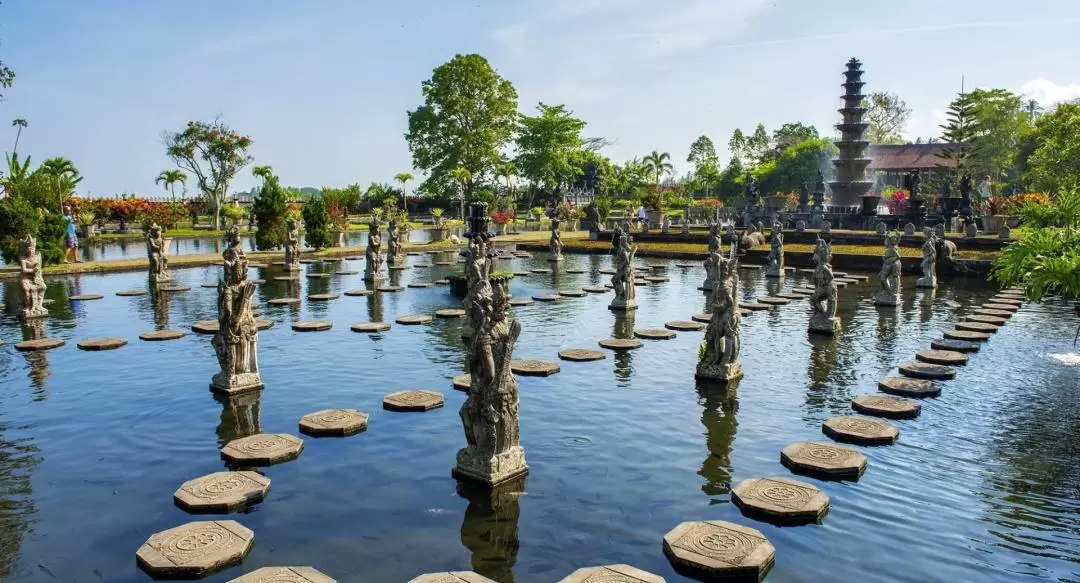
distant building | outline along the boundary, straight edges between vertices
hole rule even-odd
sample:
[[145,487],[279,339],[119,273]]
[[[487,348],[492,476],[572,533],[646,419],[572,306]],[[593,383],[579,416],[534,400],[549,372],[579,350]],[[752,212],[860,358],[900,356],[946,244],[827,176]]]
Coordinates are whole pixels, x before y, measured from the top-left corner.
[[940,157],[941,153],[952,144],[945,143],[925,143],[919,144],[885,145],[870,145],[867,155],[872,159],[869,170],[873,180],[880,180],[882,184],[898,187],[903,185],[904,176],[914,169],[919,169],[924,180],[933,179],[942,167],[954,167],[956,161]]

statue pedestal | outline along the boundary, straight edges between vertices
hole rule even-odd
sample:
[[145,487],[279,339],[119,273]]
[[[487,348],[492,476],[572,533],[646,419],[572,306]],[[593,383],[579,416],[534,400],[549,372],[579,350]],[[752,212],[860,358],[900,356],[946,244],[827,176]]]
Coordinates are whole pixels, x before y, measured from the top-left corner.
[[778,265],[779,266],[770,266],[766,271],[765,276],[771,278],[783,278],[785,273],[783,267]]
[[899,305],[900,301],[900,294],[892,294],[884,290],[881,290],[874,295],[874,304],[877,306],[883,306],[894,307]]
[[610,310],[621,311],[637,310],[637,303],[635,299],[624,300],[619,298],[614,298],[608,307]]
[[522,476],[528,473],[529,468],[526,464],[524,450],[522,446],[515,446],[499,454],[490,457],[482,455],[468,447],[458,451],[456,467],[452,471],[452,476],[457,479],[469,480],[493,486]]
[[221,372],[213,376],[210,388],[213,392],[226,395],[234,395],[251,391],[262,390],[264,386],[258,373],[244,373],[228,376]]
[[917,280],[916,285],[917,288],[929,289],[933,289],[937,287],[937,282],[936,277],[922,277]]
[[839,317],[834,317],[830,318],[821,314],[815,314],[810,318],[808,330],[810,333],[828,335],[834,335],[842,330],[841,321]]
[[742,378],[743,374],[740,364],[738,362],[724,365],[711,365],[699,364],[696,370],[695,379],[701,381],[709,381],[721,384],[726,384],[734,382]]
[[560,255],[549,257],[548,260],[550,262],[560,262],[564,260],[565,258],[560,253]]
[[40,307],[39,309],[33,310],[26,309],[21,311],[20,316],[22,320],[31,320],[48,317],[48,312],[46,308]]
[[151,274],[150,278],[151,282],[156,283],[167,283],[171,281],[171,274],[165,273],[167,274]]
[[380,281],[386,278],[381,274],[377,274],[365,273],[364,281],[371,282],[375,282]]

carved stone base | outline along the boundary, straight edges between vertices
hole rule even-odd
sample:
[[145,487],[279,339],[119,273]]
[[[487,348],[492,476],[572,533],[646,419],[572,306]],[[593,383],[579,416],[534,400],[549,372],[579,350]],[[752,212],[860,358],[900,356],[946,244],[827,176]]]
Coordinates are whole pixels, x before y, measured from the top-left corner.
[[171,274],[166,273],[164,274],[150,274],[150,280],[154,283],[165,283],[171,281]]
[[47,309],[43,307],[39,307],[38,309],[25,309],[21,311],[20,316],[22,320],[30,320],[34,319],[47,317],[49,314]]
[[380,281],[386,279],[385,275],[377,274],[365,273],[364,280],[369,282]]
[[724,384],[736,381],[742,378],[743,374],[740,363],[736,362],[731,364],[723,365],[716,365],[698,364],[695,376],[696,380],[704,380]]
[[881,290],[874,295],[874,304],[878,306],[898,306],[900,303],[900,294],[892,294],[884,290]]
[[924,277],[918,279],[916,283],[916,288],[933,289],[937,287],[937,282],[936,277],[928,278]]
[[213,392],[228,395],[235,395],[252,391],[262,390],[264,386],[258,373],[245,373],[228,376],[220,372],[213,376],[210,388]]
[[833,335],[841,331],[842,327],[840,317],[835,317],[831,318],[827,317],[822,314],[815,314],[811,316],[808,329],[810,333],[830,335]]
[[765,276],[771,278],[783,278],[785,273],[783,267],[775,266],[777,267],[771,267],[766,270]]
[[636,310],[638,306],[635,299],[626,300],[615,297],[609,305],[609,310],[622,311]]
[[565,257],[561,255],[557,255],[559,256],[555,256],[549,257],[548,261],[553,262],[559,262],[564,261]]
[[283,271],[287,273],[296,272],[301,271],[300,264],[296,263],[291,264],[286,262],[282,267]]
[[452,476],[458,479],[471,480],[493,486],[527,474],[529,469],[525,460],[524,449],[520,446],[515,446],[506,451],[489,458],[480,458],[469,448],[460,449],[457,455],[457,465],[452,471]]

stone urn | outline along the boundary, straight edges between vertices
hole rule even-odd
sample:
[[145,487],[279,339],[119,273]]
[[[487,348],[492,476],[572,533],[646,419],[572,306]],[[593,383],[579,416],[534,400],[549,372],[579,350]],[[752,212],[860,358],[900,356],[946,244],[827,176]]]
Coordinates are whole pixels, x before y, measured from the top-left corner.
[[647,219],[650,226],[655,226],[659,227],[662,223],[664,213],[662,209],[652,209],[647,211]]
[[1006,216],[1000,215],[986,215],[982,217],[983,232],[988,233],[997,233],[1001,228],[1007,218]]
[[782,210],[786,203],[787,197],[784,195],[773,195],[767,198],[768,211],[775,212]]
[[859,197],[861,201],[861,214],[865,216],[876,216],[878,207],[881,201],[881,196],[871,194]]

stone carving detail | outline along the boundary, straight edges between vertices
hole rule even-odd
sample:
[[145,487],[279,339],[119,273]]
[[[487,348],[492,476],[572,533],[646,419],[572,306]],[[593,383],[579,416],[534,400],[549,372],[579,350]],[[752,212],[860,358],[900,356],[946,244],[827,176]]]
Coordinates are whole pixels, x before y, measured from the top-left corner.
[[926,231],[922,248],[923,258],[921,264],[921,268],[923,276],[917,280],[916,287],[932,289],[937,287],[936,263],[937,261],[937,238],[928,230]]
[[837,307],[837,287],[831,266],[831,246],[819,237],[817,241],[813,257],[815,264],[815,270],[813,275],[814,291],[810,298],[812,313],[809,323],[809,331],[815,333],[834,334],[841,329],[840,319],[836,317]]
[[719,248],[710,254],[710,261],[716,272],[716,282],[712,289],[709,302],[712,315],[705,333],[704,349],[696,369],[696,378],[725,383],[737,380],[742,377],[741,366],[738,361],[741,344],[740,316],[738,305],[738,266],[737,245],[732,243],[729,258],[722,258]]
[[42,256],[36,249],[36,242],[33,236],[27,236],[22,242],[19,258],[20,272],[20,288],[22,304],[21,319],[28,320],[49,316],[44,304],[44,296],[46,289],[46,285],[42,275]]
[[162,228],[155,223],[150,225],[147,233],[146,242],[149,265],[149,272],[151,281],[157,283],[171,281],[171,275],[168,269],[168,261],[166,257],[166,248]]
[[402,250],[400,246],[398,225],[396,213],[391,211],[390,217],[388,222],[387,243],[387,253],[386,262],[390,265],[395,265],[398,261],[402,259]]
[[899,238],[898,234],[892,233],[886,237],[887,248],[883,258],[883,265],[878,275],[880,283],[880,289],[874,296],[874,305],[885,306],[896,306],[900,304],[901,282],[901,257],[898,250]]
[[820,228],[820,234],[822,235],[829,236],[831,233],[831,222],[827,220],[822,220]]
[[251,548],[254,536],[253,532],[234,521],[193,522],[154,534],[136,552],[138,564],[151,574],[184,579],[200,578],[228,565],[240,562]]
[[300,271],[300,264],[299,260],[300,248],[300,222],[294,218],[290,218],[287,223],[287,233],[284,248],[284,266],[283,268],[285,272],[296,272]]
[[1011,228],[1007,225],[1003,224],[1000,228],[998,234],[1000,240],[1007,240],[1011,239]]
[[213,390],[229,394],[263,388],[258,369],[257,349],[258,327],[250,305],[257,286],[247,280],[248,262],[240,246],[239,230],[234,225],[227,233],[227,247],[223,254],[223,279],[218,282],[218,328],[212,342],[222,371],[213,377],[211,386]]
[[[710,225],[707,243],[709,255],[704,264],[706,272],[706,278],[700,289],[707,291],[711,291],[715,286],[717,281],[717,263],[713,259],[713,254],[719,254],[722,246],[722,241],[719,229],[719,225],[716,221],[712,221]],[[735,242],[735,236],[733,224],[728,226],[729,240]]]
[[800,234],[804,232],[806,228],[806,221],[802,219],[798,219],[795,224],[795,232]]
[[564,258],[562,254],[563,244],[561,240],[560,228],[561,218],[557,212],[551,216],[551,233],[549,241],[549,250],[550,254],[549,261],[562,261]]
[[672,545],[696,554],[718,560],[733,565],[738,565],[763,541],[751,537],[741,532],[716,527],[708,525],[699,525],[692,528]]
[[778,221],[773,225],[771,240],[771,249],[769,254],[766,259],[766,277],[781,278],[784,276],[784,254],[783,225]]
[[885,236],[887,233],[887,225],[882,221],[878,221],[875,225],[875,231],[877,235],[881,236]]
[[619,227],[615,226],[617,237],[613,237],[613,241],[618,242],[615,251],[614,262],[616,273],[612,275],[611,280],[615,296],[608,307],[613,310],[632,310],[637,308],[636,297],[634,259],[636,250],[632,248],[632,237],[627,233],[621,233]]
[[373,212],[369,221],[369,238],[365,255],[366,263],[364,281],[377,281],[383,279],[382,270],[383,258],[381,254],[381,235],[379,229],[379,224],[380,218],[378,212]]
[[978,229],[974,221],[967,223],[964,228],[964,234],[965,238],[975,238],[978,234]]
[[528,470],[520,440],[518,385],[511,370],[514,346],[521,332],[521,322],[508,320],[509,282],[504,278],[491,278],[490,239],[486,203],[473,203],[468,221],[470,245],[466,268],[470,285],[465,304],[472,333],[465,341],[467,351],[466,362],[470,377],[470,390],[460,410],[467,446],[458,452],[453,476],[494,485],[525,474]]
[[[916,227],[913,223],[909,222],[904,225],[904,236],[914,236]],[[884,235],[884,233],[879,233],[879,235]]]

